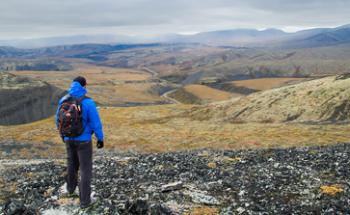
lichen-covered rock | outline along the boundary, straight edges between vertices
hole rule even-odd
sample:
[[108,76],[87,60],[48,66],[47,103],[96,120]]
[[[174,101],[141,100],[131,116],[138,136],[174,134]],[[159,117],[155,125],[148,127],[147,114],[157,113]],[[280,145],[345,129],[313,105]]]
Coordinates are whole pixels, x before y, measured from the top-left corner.
[[[237,151],[229,150],[216,151],[208,150],[165,153],[158,154],[96,153],[94,161],[94,172],[92,184],[93,197],[97,201],[90,213],[95,214],[181,214],[193,211],[214,211],[221,214],[286,214],[290,213],[299,214],[347,214],[350,207],[349,203],[350,165],[350,144],[338,144],[333,146],[319,147],[276,149],[244,150]],[[65,165],[60,161],[46,160],[20,161],[0,160],[1,195],[0,208],[4,214],[16,213],[29,214],[34,214],[36,210],[44,214],[55,212],[62,214],[71,214],[79,208],[79,199],[63,200],[60,194],[60,189],[64,183]],[[215,168],[207,167],[210,162],[216,162]]]

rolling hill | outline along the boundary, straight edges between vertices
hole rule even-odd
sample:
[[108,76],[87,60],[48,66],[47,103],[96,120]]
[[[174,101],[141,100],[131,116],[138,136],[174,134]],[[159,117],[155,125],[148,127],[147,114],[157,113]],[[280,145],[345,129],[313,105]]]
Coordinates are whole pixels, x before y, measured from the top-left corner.
[[186,86],[175,91],[169,95],[170,97],[175,99],[180,102],[186,104],[204,104],[216,101],[220,101],[227,100],[233,97],[241,96],[242,95],[237,93],[235,94],[213,88],[203,85],[195,84],[191,84],[193,85],[186,85]]
[[255,93],[248,96],[219,103],[213,103],[203,107],[196,107],[189,113],[194,119],[205,120],[210,119],[235,123],[250,122],[270,123],[277,122],[302,122],[306,123],[335,122],[350,121],[350,107],[349,100],[350,92],[349,88],[350,80],[349,75],[339,75],[308,81],[298,84]]

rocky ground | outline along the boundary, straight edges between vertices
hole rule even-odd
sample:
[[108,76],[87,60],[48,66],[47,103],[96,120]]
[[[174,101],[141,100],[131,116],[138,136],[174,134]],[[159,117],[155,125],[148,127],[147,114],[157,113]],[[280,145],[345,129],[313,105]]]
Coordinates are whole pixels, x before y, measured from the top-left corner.
[[[246,150],[237,151],[229,150],[220,151],[206,150],[152,154],[110,153],[101,152],[96,153],[94,163],[93,195],[97,202],[89,214],[293,214],[348,214],[350,210],[350,195],[349,191],[350,181],[350,144],[339,144],[334,146],[301,148]],[[64,185],[65,162],[61,160],[0,160],[1,181],[0,198],[0,214],[74,214],[78,207],[78,200],[61,198],[60,188]]]

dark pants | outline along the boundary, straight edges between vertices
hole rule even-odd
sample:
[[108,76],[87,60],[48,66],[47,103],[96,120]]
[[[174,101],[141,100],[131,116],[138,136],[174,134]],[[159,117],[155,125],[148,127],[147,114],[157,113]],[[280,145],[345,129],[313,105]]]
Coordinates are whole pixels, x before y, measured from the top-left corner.
[[68,175],[67,176],[67,189],[69,193],[73,193],[77,187],[78,181],[78,171],[80,167],[80,179],[79,188],[80,204],[83,208],[89,205],[91,201],[90,197],[91,191],[92,166],[92,142],[70,141],[66,141],[67,156],[68,160],[67,165],[68,165],[67,170]]

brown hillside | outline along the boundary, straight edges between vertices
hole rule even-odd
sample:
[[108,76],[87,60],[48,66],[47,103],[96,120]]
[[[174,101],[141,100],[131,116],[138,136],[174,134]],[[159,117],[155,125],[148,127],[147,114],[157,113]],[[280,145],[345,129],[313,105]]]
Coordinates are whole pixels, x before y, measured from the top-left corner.
[[236,93],[232,93],[221,90],[216,89],[203,85],[195,84],[191,84],[193,85],[188,85],[170,94],[171,97],[182,103],[187,104],[205,104],[213,102],[227,100],[233,97],[238,97],[243,95]]
[[274,88],[281,87],[287,85],[299,83],[305,80],[305,78],[287,78],[281,77],[283,78],[264,78],[254,79],[244,80],[234,81],[230,83],[234,85],[234,86],[247,88],[259,91],[268,90]]
[[[204,85],[200,85],[194,84],[192,85],[188,85],[184,87],[185,90],[194,95],[202,100],[209,101],[220,101],[229,99],[233,96],[231,93],[220,90],[215,89]],[[236,95],[239,96],[241,95]]]
[[232,122],[284,122],[288,121],[307,122],[338,121],[342,121],[349,120],[350,116],[350,80],[349,75],[342,75],[338,76],[333,76],[305,82],[299,84],[270,90],[249,95],[249,96],[224,102],[210,104],[206,106],[193,108],[189,113],[193,118],[206,120],[207,119],[222,120]]

